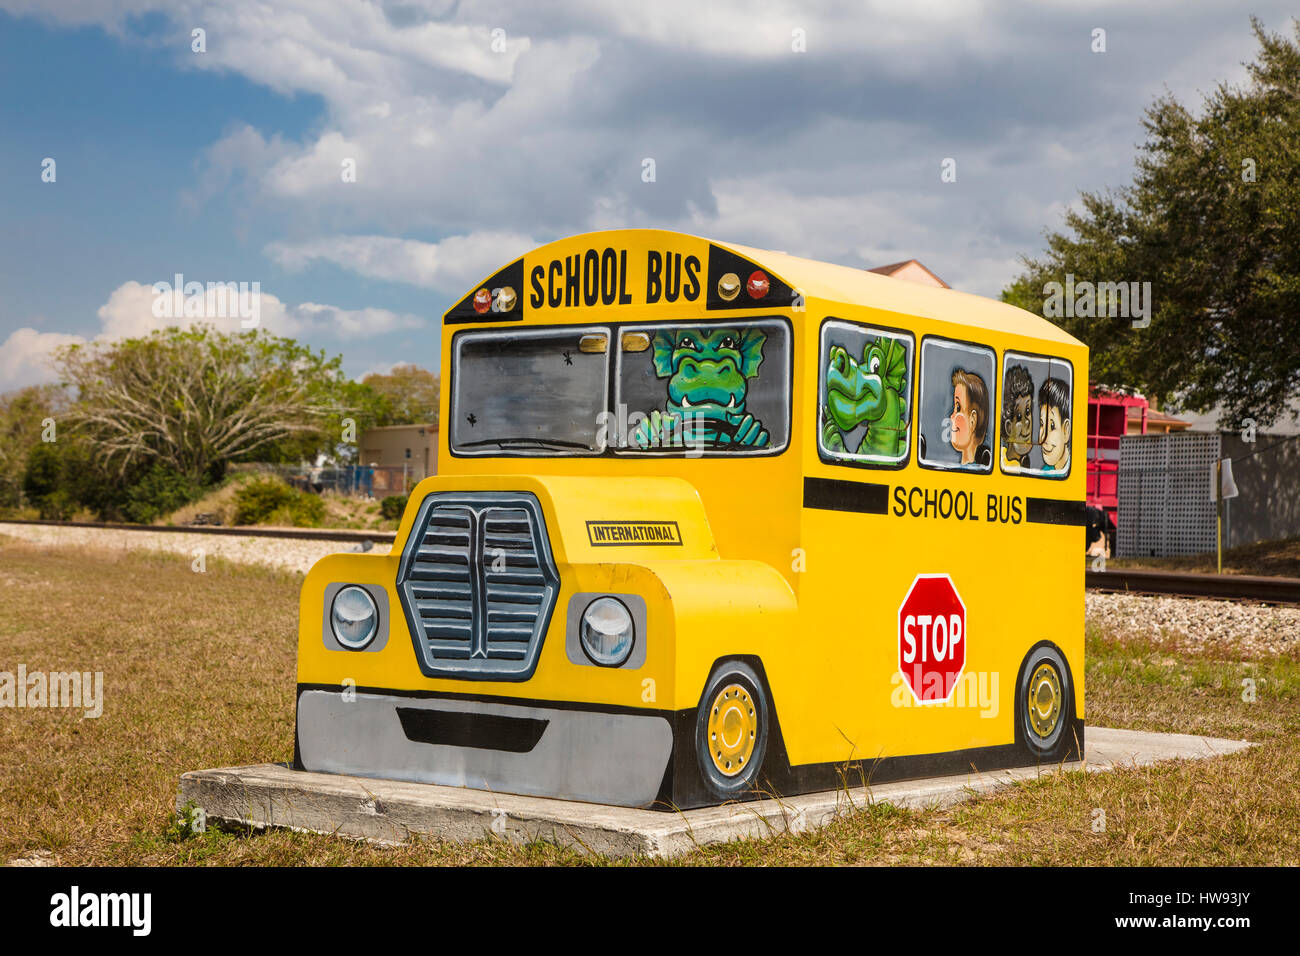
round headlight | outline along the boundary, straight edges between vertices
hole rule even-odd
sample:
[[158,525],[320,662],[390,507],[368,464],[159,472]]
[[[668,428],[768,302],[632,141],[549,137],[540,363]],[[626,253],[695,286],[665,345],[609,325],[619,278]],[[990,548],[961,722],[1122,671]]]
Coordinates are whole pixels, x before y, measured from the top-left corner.
[[598,666],[615,667],[623,665],[631,655],[635,639],[635,631],[632,616],[624,604],[613,597],[601,597],[592,602],[583,613],[580,630],[582,647],[589,658]]
[[348,586],[339,590],[333,600],[331,611],[331,625],[334,636],[341,645],[352,650],[361,650],[369,644],[378,630],[378,614],[375,601],[367,591],[357,586]]

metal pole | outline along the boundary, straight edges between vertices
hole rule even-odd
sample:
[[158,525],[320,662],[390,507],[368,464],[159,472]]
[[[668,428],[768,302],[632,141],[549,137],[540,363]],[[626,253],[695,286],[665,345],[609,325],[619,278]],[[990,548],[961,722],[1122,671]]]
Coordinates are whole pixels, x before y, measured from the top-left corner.
[[1217,573],[1222,575],[1222,457],[1216,460],[1216,537]]

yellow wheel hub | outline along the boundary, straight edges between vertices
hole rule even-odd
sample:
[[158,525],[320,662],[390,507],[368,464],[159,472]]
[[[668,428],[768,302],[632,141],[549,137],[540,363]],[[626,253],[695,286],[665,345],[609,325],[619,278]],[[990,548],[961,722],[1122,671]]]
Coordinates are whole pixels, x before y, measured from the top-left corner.
[[749,692],[739,684],[729,684],[720,691],[711,704],[707,725],[708,740],[710,756],[717,770],[726,777],[736,776],[748,766],[755,748],[758,720],[755,704]]
[[1060,719],[1062,708],[1062,695],[1060,678],[1054,666],[1044,663],[1036,668],[1030,682],[1027,697],[1027,704],[1030,723],[1036,735],[1045,739],[1052,735]]

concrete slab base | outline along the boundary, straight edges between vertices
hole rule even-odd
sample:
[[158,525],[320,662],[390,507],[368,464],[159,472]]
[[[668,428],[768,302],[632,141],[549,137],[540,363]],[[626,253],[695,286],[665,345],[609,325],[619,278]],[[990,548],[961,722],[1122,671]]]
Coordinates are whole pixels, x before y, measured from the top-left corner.
[[1255,745],[1244,741],[1088,727],[1084,761],[1043,768],[1023,768],[906,781],[670,813],[396,781],[297,771],[275,764],[193,771],[181,775],[177,810],[191,803],[203,809],[208,823],[289,828],[393,844],[421,834],[465,843],[491,836],[522,843],[544,839],[588,852],[619,856],[675,856],[707,844],[812,829],[874,801],[914,808],[944,807],[1007,784],[1061,771],[1099,771],[1150,764],[1167,759],[1199,759],[1241,751]]

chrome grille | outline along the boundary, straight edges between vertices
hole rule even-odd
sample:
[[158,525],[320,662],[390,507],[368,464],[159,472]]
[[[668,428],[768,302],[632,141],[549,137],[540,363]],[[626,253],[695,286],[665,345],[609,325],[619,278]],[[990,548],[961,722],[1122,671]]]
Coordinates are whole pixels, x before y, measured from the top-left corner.
[[437,493],[424,500],[402,558],[398,584],[422,672],[429,676],[511,680],[525,680],[532,675],[558,590],[558,580],[539,504],[534,496],[521,493],[483,493]]

